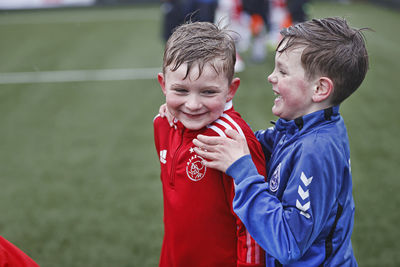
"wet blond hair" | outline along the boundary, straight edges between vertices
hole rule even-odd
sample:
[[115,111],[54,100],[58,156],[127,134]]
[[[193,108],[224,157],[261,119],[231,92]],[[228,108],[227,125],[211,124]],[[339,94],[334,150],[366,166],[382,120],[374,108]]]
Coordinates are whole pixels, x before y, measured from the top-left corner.
[[199,77],[204,67],[208,63],[213,67],[217,74],[223,73],[227,76],[229,84],[233,80],[234,72],[234,67],[236,60],[236,52],[234,40],[230,31],[222,28],[212,23],[206,22],[188,22],[176,28],[168,40],[165,47],[163,62],[163,74],[169,66],[171,71],[175,71],[183,64],[187,63],[187,70],[185,80],[193,66],[199,67]]

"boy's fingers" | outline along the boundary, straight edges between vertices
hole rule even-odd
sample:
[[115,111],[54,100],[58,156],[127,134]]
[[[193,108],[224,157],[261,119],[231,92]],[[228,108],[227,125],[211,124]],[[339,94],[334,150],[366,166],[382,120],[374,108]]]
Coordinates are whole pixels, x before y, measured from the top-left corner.
[[223,138],[214,136],[213,137],[202,135],[198,135],[197,138],[199,141],[205,144],[210,145],[217,145],[221,143],[222,143],[221,140]]
[[199,148],[203,148],[201,147],[205,144],[203,143],[197,139],[193,139],[192,142],[196,147],[195,148],[195,149]]
[[205,150],[201,149],[197,147],[194,147],[194,151],[200,156],[210,160],[215,160],[216,158],[216,157],[215,153]]
[[165,103],[161,105],[159,109],[159,113],[160,117],[165,118],[167,118],[168,122],[170,126],[175,128],[176,130],[176,127],[173,122],[175,118],[174,117],[169,111],[167,107],[166,103]]
[[204,163],[206,167],[210,168],[214,168],[217,169],[218,165],[214,163],[211,161],[203,160]]
[[166,111],[166,104],[162,104],[159,109],[159,113],[162,118],[165,117]]
[[193,139],[192,143],[197,147],[195,148],[198,148],[203,151],[213,151],[213,147],[206,144],[196,139]]
[[240,140],[240,138],[242,138],[239,133],[232,129],[226,129],[225,132],[227,136],[235,140]]
[[194,150],[199,156],[206,157],[207,154],[208,156],[209,152],[203,150],[197,147],[195,147]]

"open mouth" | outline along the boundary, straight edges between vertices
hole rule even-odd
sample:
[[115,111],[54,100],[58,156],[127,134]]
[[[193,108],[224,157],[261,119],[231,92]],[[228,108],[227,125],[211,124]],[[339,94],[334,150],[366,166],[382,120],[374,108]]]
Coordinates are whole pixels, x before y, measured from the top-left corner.
[[282,98],[280,94],[278,92],[274,91],[273,92],[275,97],[275,101],[280,100]]

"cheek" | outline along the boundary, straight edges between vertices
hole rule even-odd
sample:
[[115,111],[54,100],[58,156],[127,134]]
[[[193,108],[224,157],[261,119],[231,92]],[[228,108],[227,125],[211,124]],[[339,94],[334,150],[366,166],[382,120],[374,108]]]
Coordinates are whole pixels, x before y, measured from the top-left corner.
[[312,97],[312,90],[311,85],[307,82],[303,80],[301,81],[297,81],[296,83],[297,93],[299,96],[303,101],[304,102],[308,102]]
[[303,97],[307,95],[308,85],[306,82],[300,79],[294,79],[290,80],[287,80],[282,82],[279,87],[280,93],[287,96],[292,97]]
[[306,80],[305,82],[305,79],[297,79],[295,82],[297,88],[303,92],[305,92],[308,87],[309,89],[309,84]]
[[180,104],[183,100],[179,97],[178,97],[175,95],[171,94],[167,94],[166,97],[166,102],[168,106],[175,107],[179,106]]
[[214,99],[210,101],[209,101],[207,106],[209,110],[213,113],[215,113],[222,114],[222,113],[224,110],[226,103],[226,99],[224,98],[217,98],[219,99]]
[[167,94],[166,101],[167,107],[170,113],[175,116],[177,115],[177,111],[181,105],[181,101],[182,102],[179,98],[175,97],[169,97]]

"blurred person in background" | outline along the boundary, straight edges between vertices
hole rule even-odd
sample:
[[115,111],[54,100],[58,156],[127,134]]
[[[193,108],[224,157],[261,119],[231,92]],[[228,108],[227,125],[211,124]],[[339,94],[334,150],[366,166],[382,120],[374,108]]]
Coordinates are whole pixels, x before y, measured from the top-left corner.
[[217,9],[218,4],[218,0],[187,0],[186,3],[185,9],[184,11],[186,16],[190,15],[191,21],[209,22],[213,23],[215,19],[216,7]]
[[251,60],[256,63],[260,63],[264,61],[266,57],[267,53],[266,45],[267,37],[267,33],[269,26],[269,0],[242,0],[243,10],[246,13],[250,16],[250,24],[249,26],[252,38]]
[[268,44],[271,48],[275,48],[279,42],[281,38],[280,32],[283,28],[287,28],[295,24],[303,22],[307,19],[307,6],[308,0],[269,0],[270,4],[270,24],[268,36]]
[[266,57],[266,48],[267,32],[269,21],[269,0],[219,0],[215,22],[223,25],[236,33],[234,37],[237,48],[237,59],[235,67],[236,72],[244,71],[245,65],[244,61],[240,55],[251,49],[251,60],[254,62],[263,62]]
[[290,14],[287,7],[286,0],[269,0],[270,4],[270,26],[268,36],[268,46],[273,50],[279,42],[281,38],[281,34],[280,33],[281,29],[289,27],[292,24]]
[[163,33],[162,33],[165,43],[171,35],[174,29],[178,26],[189,20],[193,22],[198,21],[205,22],[209,22],[213,23],[215,19],[215,15],[218,4],[218,0],[163,0],[162,8],[163,18]]
[[249,19],[247,15],[243,12],[242,4],[242,0],[219,0],[216,12],[215,19],[215,23],[222,27],[225,27],[231,30],[235,33],[232,37],[234,38],[236,46],[236,55],[235,72],[242,72],[245,68],[245,64],[243,60],[240,55],[241,52],[245,52],[248,48],[250,42],[251,34],[249,30]]
[[163,3],[161,7],[161,10],[163,14],[163,18],[162,35],[165,42],[166,42],[172,33],[173,29],[179,25],[184,21],[184,17],[185,17],[183,10],[184,10],[184,4],[185,0],[163,0]]
[[296,24],[302,22],[304,22],[307,18],[305,7],[305,6],[308,1],[306,0],[286,0],[287,2],[287,8],[291,17],[292,24]]

